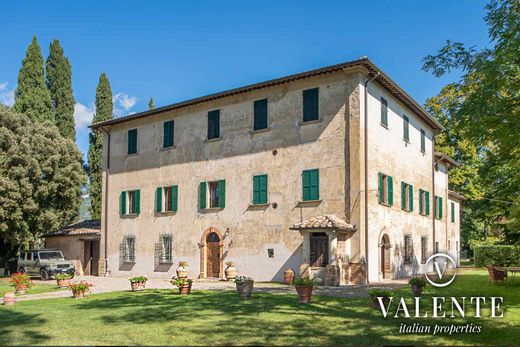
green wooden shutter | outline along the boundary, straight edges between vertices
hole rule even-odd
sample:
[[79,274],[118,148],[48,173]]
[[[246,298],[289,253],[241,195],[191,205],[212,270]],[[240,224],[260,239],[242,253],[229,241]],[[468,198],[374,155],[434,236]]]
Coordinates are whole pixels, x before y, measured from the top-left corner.
[[162,211],[162,201],[163,191],[162,193],[163,188],[162,187],[158,187],[157,189],[156,187],[156,211],[157,213],[161,213]]
[[310,171],[310,189],[311,187],[310,194],[310,199],[313,200],[319,200],[319,170],[315,169],[317,170],[314,170]]
[[311,200],[310,185],[310,171],[306,170],[302,172],[302,195],[303,201],[306,201]]
[[260,176],[254,176],[253,179],[253,204],[259,204],[260,198]]
[[438,209],[439,213],[438,212],[439,216],[439,219],[442,219],[443,213],[443,198],[441,197],[439,197],[439,205]]
[[411,185],[409,185],[409,211],[412,212],[413,212],[413,199],[414,201],[413,194],[413,186]]
[[268,102],[267,104],[268,99],[263,99],[261,100],[256,100],[254,103],[254,130],[266,129],[268,127],[267,116],[267,108]]
[[388,204],[389,206],[393,206],[393,179],[391,176],[387,176],[388,188]]
[[451,222],[454,223],[455,221],[455,205],[452,201],[451,203]]
[[137,129],[132,129],[128,131],[128,142],[127,153],[129,154],[133,154],[137,153]]
[[206,182],[201,182],[199,185],[199,209],[204,210],[202,209],[206,209],[206,202],[207,198],[206,191]]
[[406,185],[402,180],[401,185],[401,207],[404,211],[407,208],[405,198],[406,200]]
[[430,212],[430,196],[429,192],[425,192],[426,196],[425,201],[426,199],[426,215],[429,216]]
[[139,189],[135,191],[134,196],[134,212],[135,214],[139,214],[140,212],[140,191]]
[[219,180],[218,183],[218,202],[219,208],[225,208],[226,189],[226,187],[225,180]]
[[261,175],[260,178],[260,203],[265,204],[268,202],[267,185],[267,175]]
[[126,205],[126,191],[122,191],[120,195],[120,215],[124,215],[127,214]]
[[176,185],[171,187],[171,199],[172,211],[177,211],[178,207],[178,186]]
[[388,125],[388,111],[387,100],[381,97],[381,124],[387,127]]
[[419,213],[422,214],[423,214],[423,200],[424,192],[421,188],[419,191]]
[[409,142],[409,119],[407,116],[403,115],[403,139],[407,142]]
[[303,90],[303,122],[314,120],[319,120],[319,88],[312,88],[314,89]]
[[381,205],[383,201],[383,175],[382,173],[378,173],[378,201]]
[[174,142],[173,136],[174,130],[174,120],[170,121],[164,122],[163,127],[163,147],[165,148],[173,146]]

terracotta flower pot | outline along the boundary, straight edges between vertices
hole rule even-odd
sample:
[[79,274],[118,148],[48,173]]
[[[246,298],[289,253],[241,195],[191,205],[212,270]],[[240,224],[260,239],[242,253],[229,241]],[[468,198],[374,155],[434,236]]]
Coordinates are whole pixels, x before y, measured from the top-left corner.
[[86,296],[86,292],[84,291],[74,291],[73,294],[74,298],[79,299],[84,298]]
[[191,289],[192,285],[191,283],[185,286],[182,286],[178,287],[180,296],[181,295],[187,295],[191,294]]
[[[378,302],[377,296],[370,296],[371,300],[371,305],[373,308],[380,309],[379,300]],[[390,300],[390,298],[388,297],[382,297],[382,300],[385,307],[387,306]]]
[[313,285],[307,285],[301,286],[297,285],[295,287],[298,294],[298,299],[300,303],[310,303],[312,297]]
[[143,291],[145,289],[146,283],[147,282],[131,282],[131,285],[132,291]]
[[232,266],[228,266],[225,270],[225,275],[227,280],[229,281],[235,279],[237,275],[237,271],[236,267]]
[[70,281],[70,279],[60,279],[62,280],[57,280],[57,285],[60,287],[64,288],[69,287]]
[[284,271],[284,283],[290,285],[292,282],[294,278],[294,270],[290,268]]
[[241,297],[241,298],[246,299],[248,299],[251,295],[252,289],[253,291],[254,281],[246,281],[248,282],[240,283],[236,283],[236,287],[237,291]]
[[10,292],[4,295],[4,305],[9,306],[14,305],[16,302],[16,298],[14,293]]
[[413,296],[418,297],[420,297],[422,295],[423,287],[424,286],[413,284],[412,283],[411,288]]
[[16,294],[25,294],[25,293],[27,289],[27,285],[25,284],[20,284],[15,286]]

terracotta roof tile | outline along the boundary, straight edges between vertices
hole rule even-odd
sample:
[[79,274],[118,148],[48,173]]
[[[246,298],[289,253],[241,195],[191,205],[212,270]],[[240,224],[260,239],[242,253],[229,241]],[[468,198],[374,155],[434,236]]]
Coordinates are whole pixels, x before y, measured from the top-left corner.
[[100,235],[100,220],[84,220],[86,221],[79,222],[62,228],[56,231],[44,235],[44,237],[59,236],[84,235]]
[[345,221],[334,215],[329,214],[315,217],[293,225],[290,229],[296,230],[303,229],[330,229],[353,230],[357,228],[350,224]]

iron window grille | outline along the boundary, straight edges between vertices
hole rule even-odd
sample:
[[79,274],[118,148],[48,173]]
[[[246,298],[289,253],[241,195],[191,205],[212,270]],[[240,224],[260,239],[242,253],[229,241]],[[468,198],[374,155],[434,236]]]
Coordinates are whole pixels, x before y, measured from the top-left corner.
[[412,262],[413,252],[413,248],[412,237],[408,235],[405,235],[404,238],[404,263],[409,264]]
[[135,236],[131,235],[126,235],[128,236],[124,236],[123,241],[120,245],[120,259],[121,263],[134,263],[135,261]]
[[164,264],[169,264],[173,263],[173,236],[170,234],[164,234],[159,236],[159,242],[155,244],[155,265]]

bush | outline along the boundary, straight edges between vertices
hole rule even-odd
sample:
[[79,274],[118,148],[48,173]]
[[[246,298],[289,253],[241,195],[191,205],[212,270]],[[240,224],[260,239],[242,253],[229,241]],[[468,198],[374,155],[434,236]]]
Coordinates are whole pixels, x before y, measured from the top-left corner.
[[391,290],[387,290],[375,288],[368,291],[368,294],[372,297],[386,297],[388,298],[393,296],[393,292]]
[[307,277],[303,277],[298,279],[293,279],[293,285],[298,286],[309,286],[314,285],[314,281]]
[[511,266],[520,266],[520,246],[500,245],[495,245],[493,246],[482,246],[474,248],[474,261],[476,267],[484,267],[491,264],[491,265],[504,267]]
[[423,277],[414,277],[409,280],[409,284],[412,285],[417,285],[422,287],[426,286],[427,282],[426,281]]

